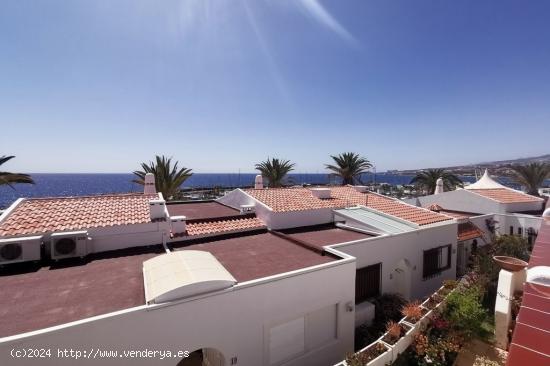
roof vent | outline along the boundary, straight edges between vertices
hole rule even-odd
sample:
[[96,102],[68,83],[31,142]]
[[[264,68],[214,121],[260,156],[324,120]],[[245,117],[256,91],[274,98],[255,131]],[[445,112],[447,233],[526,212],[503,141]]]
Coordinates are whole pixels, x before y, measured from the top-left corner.
[[331,198],[331,192],[330,188],[312,188],[310,189],[313,195],[314,196],[320,199],[327,199]]
[[171,230],[172,234],[175,235],[182,234],[186,233],[186,216],[171,216],[170,218]]
[[353,187],[357,192],[364,193],[367,191],[367,186],[363,185],[355,185],[357,186],[353,186]]
[[166,218],[167,214],[166,211],[165,200],[161,199],[151,199],[153,200],[149,200],[150,210],[150,217],[152,221]]
[[211,253],[204,251],[182,250],[163,254],[143,262],[143,269],[146,303],[163,303],[232,287],[237,281]]
[[244,205],[240,205],[240,212],[241,214],[245,214],[254,213],[255,211],[255,205],[253,204],[242,204]]
[[155,178],[154,174],[150,173],[146,173],[144,179],[144,194],[156,194]]
[[263,179],[262,175],[256,175],[255,180],[254,188],[257,189],[263,189]]

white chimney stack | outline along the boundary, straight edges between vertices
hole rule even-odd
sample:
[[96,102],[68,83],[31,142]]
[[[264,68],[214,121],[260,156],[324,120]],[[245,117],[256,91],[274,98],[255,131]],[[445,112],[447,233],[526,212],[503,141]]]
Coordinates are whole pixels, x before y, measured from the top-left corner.
[[153,200],[149,200],[150,210],[150,216],[151,220],[165,219],[167,215],[166,212],[166,203],[164,199],[151,199]]
[[434,193],[435,194],[440,194],[444,192],[444,183],[442,178],[438,178],[436,182],[436,187]]
[[154,174],[150,173],[145,174],[144,183],[144,194],[156,194],[155,178]]
[[180,235],[186,233],[186,216],[171,216],[170,218],[171,226],[171,230],[173,235]]
[[257,189],[263,189],[263,179],[262,175],[258,175],[255,177],[255,181],[254,188]]

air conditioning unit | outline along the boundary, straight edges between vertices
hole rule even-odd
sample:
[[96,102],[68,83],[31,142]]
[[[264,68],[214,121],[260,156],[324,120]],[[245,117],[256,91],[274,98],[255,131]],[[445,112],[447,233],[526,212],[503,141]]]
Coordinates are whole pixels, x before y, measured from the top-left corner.
[[55,233],[51,235],[50,254],[52,259],[59,259],[75,257],[85,257],[88,253],[88,243],[91,239],[88,235],[87,231],[76,231],[70,232]]
[[41,242],[42,236],[33,236],[31,237],[4,239],[0,240],[0,265],[22,262],[37,261],[41,259]]

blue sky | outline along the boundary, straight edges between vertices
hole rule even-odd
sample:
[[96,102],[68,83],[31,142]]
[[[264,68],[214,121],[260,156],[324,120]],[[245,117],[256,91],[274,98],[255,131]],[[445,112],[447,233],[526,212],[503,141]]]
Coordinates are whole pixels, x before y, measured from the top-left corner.
[[271,155],[296,161],[296,172],[322,172],[330,154],[355,150],[372,160],[379,170],[441,166],[520,157],[549,153],[550,111],[550,1],[461,1],[221,0],[165,1],[134,0],[104,1],[41,1],[3,0],[0,5],[0,154],[18,155],[6,168],[28,172],[130,172],[155,154],[168,154],[198,172],[251,172],[255,163]]

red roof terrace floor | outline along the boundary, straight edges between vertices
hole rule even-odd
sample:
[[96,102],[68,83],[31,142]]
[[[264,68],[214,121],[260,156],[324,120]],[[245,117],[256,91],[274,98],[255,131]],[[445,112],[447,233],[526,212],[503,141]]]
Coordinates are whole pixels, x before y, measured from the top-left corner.
[[[521,307],[517,318],[512,341],[509,351],[509,356],[507,362],[507,366],[546,366],[550,365],[550,287],[546,286],[529,283],[525,283]],[[550,218],[543,219],[531,257],[528,268],[532,268],[536,266],[550,266]]]

